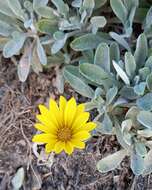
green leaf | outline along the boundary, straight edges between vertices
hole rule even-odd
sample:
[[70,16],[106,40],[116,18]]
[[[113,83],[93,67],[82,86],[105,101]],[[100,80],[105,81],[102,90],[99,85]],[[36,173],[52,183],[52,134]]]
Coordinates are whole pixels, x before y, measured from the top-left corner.
[[120,60],[120,50],[118,44],[116,42],[112,42],[110,45],[110,56],[111,64],[113,60],[117,62]]
[[137,117],[137,119],[139,122],[140,123],[144,126],[152,130],[152,113],[148,111],[140,111],[140,112]]
[[97,169],[102,173],[104,173],[112,170],[118,167],[118,166],[127,154],[126,150],[123,149],[102,159],[97,163]]
[[12,0],[14,1],[10,0],[6,0],[8,4],[9,7],[16,16],[24,21],[24,12],[19,1],[20,0]]
[[110,77],[108,73],[107,73],[100,67],[96,65],[87,63],[82,63],[84,64],[80,64],[80,66],[79,66],[81,74],[89,80],[96,83],[100,85],[103,85],[104,84],[104,80],[109,79],[109,77]]
[[134,152],[131,154],[131,168],[133,172],[135,175],[139,175],[143,173],[144,169],[144,158],[140,155],[139,155]]
[[137,95],[141,96],[139,95],[144,95],[145,90],[146,86],[146,83],[144,82],[143,82],[139,83],[139,84],[134,86],[134,91]]
[[41,64],[46,65],[47,63],[47,57],[44,49],[42,45],[43,44],[41,44],[39,39],[37,39],[37,52],[39,59],[41,63]]
[[54,20],[52,19],[56,19],[56,17],[54,13],[54,10],[52,8],[45,6],[41,7],[38,7],[36,10],[37,14],[41,16],[42,17],[50,19]]
[[83,81],[79,75],[74,72],[76,72],[76,68],[78,67],[70,66],[66,66],[64,69],[63,74],[64,72],[64,76],[65,78],[76,91],[82,95],[89,98],[93,98],[94,96],[94,91]]
[[112,129],[113,125],[111,120],[108,114],[106,113],[105,112],[104,117],[102,123],[102,130],[104,134],[112,134]]
[[12,57],[12,56],[17,54],[21,49],[23,46],[26,39],[26,35],[24,33],[14,32],[13,35],[13,39],[12,39],[6,43],[3,50],[3,54],[5,58],[7,58]]
[[48,0],[42,0],[44,1],[40,0],[33,0],[33,6],[35,10],[39,7],[43,7],[47,5],[48,4]]
[[18,75],[19,79],[21,82],[25,82],[28,76],[30,70],[31,62],[32,51],[31,53],[32,50],[31,47],[27,47],[24,49],[24,53],[21,58],[19,62],[18,69]]
[[152,90],[152,73],[149,75],[148,74],[146,81],[147,87],[151,92]]
[[82,51],[94,49],[99,45],[102,40],[98,35],[93,34],[89,33],[91,34],[86,34],[77,38],[73,41],[72,42],[70,45],[73,50],[78,51]]
[[95,64],[103,68],[105,71],[110,72],[110,54],[108,45],[105,43],[101,43],[97,48],[96,52],[95,53],[94,64]]
[[110,0],[110,4],[112,9],[116,15],[122,22],[124,25],[126,21],[128,16],[128,12],[125,6],[126,5],[124,5],[122,0]]
[[11,35],[13,31],[14,33],[15,29],[15,28],[9,24],[0,20],[0,35],[7,37]]
[[135,54],[134,55],[137,67],[140,68],[143,66],[144,66],[146,58],[147,58],[148,52],[148,48],[147,41],[146,37],[144,33],[143,33],[138,37],[137,41]]
[[106,24],[107,22],[105,17],[103,16],[96,16],[92,17],[90,21],[93,26],[97,28],[103,28]]
[[116,96],[118,92],[118,88],[115,86],[111,88],[107,91],[106,96],[106,102],[108,105],[112,103],[112,102]]
[[121,45],[126,49],[129,51],[131,51],[131,50],[127,41],[120,35],[114,32],[110,32],[109,35]]
[[132,79],[134,77],[136,69],[136,65],[134,57],[131,53],[132,52],[126,52],[125,55],[125,69],[128,76]]
[[117,72],[117,73],[124,82],[126,85],[130,85],[130,81],[128,77],[121,67],[114,61],[113,60],[113,65],[115,69]]
[[138,107],[141,109],[145,110],[146,111],[151,111],[152,109],[152,93],[148,93],[142,97],[138,99],[137,100],[136,102]]
[[1,1],[0,4],[0,12],[8,16],[12,17],[16,17],[16,16],[10,8],[9,9],[8,2],[6,1]]
[[83,4],[83,8],[86,9],[94,9],[95,5],[95,1],[93,0],[84,0]]
[[69,13],[69,9],[68,4],[65,4],[63,0],[51,0],[52,2],[56,7],[59,13],[65,17],[67,17],[68,13]]
[[150,150],[146,156],[144,160],[145,167],[144,168],[143,175],[146,175],[151,174],[152,170],[152,150]]
[[41,31],[39,32],[44,33],[52,35],[58,30],[57,23],[57,21],[55,20],[46,19],[42,19],[38,21],[37,24],[38,31]]
[[108,0],[95,0],[95,9],[97,9],[103,6],[107,1]]
[[134,88],[132,87],[128,87],[126,86],[122,88],[120,92],[121,96],[129,100],[134,100],[138,98],[138,95],[134,92]]
[[137,154],[141,156],[145,156],[147,154],[147,150],[145,144],[140,142],[136,142],[135,145],[135,150]]

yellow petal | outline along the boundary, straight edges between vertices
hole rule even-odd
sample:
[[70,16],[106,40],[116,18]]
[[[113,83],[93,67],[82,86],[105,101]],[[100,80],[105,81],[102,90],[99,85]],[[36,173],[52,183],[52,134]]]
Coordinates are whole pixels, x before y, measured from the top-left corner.
[[90,138],[91,134],[90,136],[89,132],[85,131],[81,131],[76,133],[72,136],[72,140],[78,140],[82,141],[87,139]]
[[64,113],[67,101],[66,100],[63,96],[60,96],[59,105],[59,111],[60,109],[62,123],[64,124]]
[[84,149],[85,147],[85,143],[78,140],[74,140],[74,139],[70,141],[74,146],[75,147],[80,149]]
[[72,129],[76,130],[75,129],[80,127],[84,125],[88,120],[90,115],[88,112],[83,112],[85,113],[80,114],[74,122],[72,126]]
[[49,114],[49,110],[43,105],[40,104],[38,107],[39,107],[40,113],[45,115]]
[[32,140],[33,142],[42,143],[47,143],[51,142],[51,141],[56,139],[56,136],[51,134],[37,134],[39,135],[35,135]]
[[67,101],[66,100],[63,96],[60,96],[59,105],[59,107],[60,111],[64,111],[64,110],[66,106]]
[[57,140],[52,140],[52,141],[45,145],[45,149],[46,153],[51,153],[49,152],[53,151],[56,141]]
[[96,128],[96,123],[92,122],[90,122],[86,123],[83,127],[83,130],[91,131]]
[[57,127],[58,125],[59,124],[55,125],[55,124],[51,119],[49,115],[42,115],[38,114],[40,115],[36,115],[36,117],[40,122],[46,126],[50,127],[50,128],[54,126]]
[[56,134],[57,128],[53,123],[51,126],[46,126],[42,124],[38,123],[37,122],[34,126],[35,128],[43,132],[48,133]]
[[85,105],[84,104],[80,104],[77,106],[76,115],[78,115],[84,112],[85,110]]
[[59,154],[65,147],[65,143],[61,141],[58,141],[55,145],[54,150],[56,154]]
[[53,120],[56,124],[60,125],[61,121],[61,117],[59,109],[57,103],[52,99],[50,99],[49,104],[50,112],[50,116],[51,120]]
[[73,146],[71,142],[66,142],[65,145],[65,152],[70,155],[73,151],[74,147],[73,149]]
[[65,110],[64,116],[65,126],[69,126],[70,127],[74,119],[74,118],[76,111],[76,102],[74,98],[71,98],[67,103]]

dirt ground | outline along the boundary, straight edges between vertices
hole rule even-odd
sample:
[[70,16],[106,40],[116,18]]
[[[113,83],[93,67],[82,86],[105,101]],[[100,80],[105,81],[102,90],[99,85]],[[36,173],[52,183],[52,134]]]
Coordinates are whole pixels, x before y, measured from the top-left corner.
[[[96,168],[97,161],[106,155],[120,149],[114,136],[106,136],[100,135],[92,137],[88,143],[85,150],[81,151],[76,150],[72,156],[68,156],[63,153],[59,155],[52,155],[49,157],[45,157],[43,146],[37,147],[31,143],[31,138],[36,131],[33,127],[33,123],[35,122],[35,116],[38,111],[37,106],[40,103],[47,103],[50,96],[56,99],[59,97],[59,93],[55,86],[56,75],[53,70],[49,70],[46,72],[42,73],[38,76],[35,74],[31,73],[26,83],[24,85],[18,80],[16,72],[16,66],[9,60],[2,59],[0,65],[0,190],[13,190],[11,182],[18,169],[22,167],[25,173],[24,181],[21,189],[24,190],[101,190],[152,190],[152,177],[151,175],[144,177],[140,176],[136,178],[132,173],[129,167],[129,161],[126,157],[118,169],[104,174],[99,173]],[[74,95],[79,102],[85,102],[84,98],[75,93],[67,84],[65,87],[65,92],[64,96],[68,98]]]

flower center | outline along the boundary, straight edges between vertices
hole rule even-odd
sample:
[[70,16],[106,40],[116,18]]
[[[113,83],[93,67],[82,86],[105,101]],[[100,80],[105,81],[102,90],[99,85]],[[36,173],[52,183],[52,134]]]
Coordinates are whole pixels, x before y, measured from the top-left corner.
[[63,127],[59,129],[58,132],[57,137],[58,135],[58,140],[65,142],[69,141],[72,137],[72,133],[70,128],[66,127]]

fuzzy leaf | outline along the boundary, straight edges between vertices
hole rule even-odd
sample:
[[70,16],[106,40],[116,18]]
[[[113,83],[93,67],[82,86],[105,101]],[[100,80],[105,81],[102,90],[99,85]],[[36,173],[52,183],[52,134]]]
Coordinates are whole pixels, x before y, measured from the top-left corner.
[[0,20],[0,35],[7,37],[11,35],[13,31],[14,33],[15,30],[16,29],[9,24]]
[[145,110],[146,111],[151,111],[152,109],[152,93],[148,93],[142,97],[138,99],[137,100],[136,102],[138,107],[141,109]]
[[119,75],[126,85],[130,85],[130,81],[128,77],[121,67],[114,61],[113,60],[113,65],[115,69],[116,70],[118,75]]
[[135,150],[138,155],[145,156],[147,154],[147,150],[145,144],[140,142],[136,142],[135,145]]
[[95,0],[95,9],[97,9],[103,6],[107,1],[108,0]]
[[116,168],[121,162],[127,154],[126,150],[123,149],[119,151],[114,153],[115,154],[112,154],[100,160],[97,164],[97,169],[102,173],[104,173],[112,170]]
[[42,17],[50,19],[54,20],[52,19],[56,19],[56,17],[54,13],[54,10],[52,8],[45,6],[41,7],[38,7],[36,10],[37,14],[38,14]]
[[151,74],[149,76],[148,74],[146,81],[147,87],[151,92],[152,90],[152,74]]
[[77,67],[71,66],[67,66],[66,68],[65,66],[63,73],[64,71],[64,76],[65,78],[76,91],[82,95],[89,98],[93,98],[94,94],[94,91],[80,78],[81,77],[75,74],[76,68]]
[[114,32],[111,32],[109,33],[111,37],[115,40],[126,49],[129,51],[130,51],[130,48],[128,42],[120,35]]
[[112,134],[112,129],[113,125],[111,120],[108,114],[106,113],[105,112],[104,117],[102,123],[102,129],[104,134]]
[[87,63],[84,63],[79,66],[81,74],[87,78],[87,79],[100,85],[102,85],[104,82],[104,80],[109,79],[109,74],[105,72],[102,68],[96,65]]
[[91,34],[86,34],[77,38],[73,41],[72,42],[70,46],[72,46],[70,47],[76,51],[82,51],[94,49],[99,45],[102,40],[100,37],[94,34],[89,33]]
[[83,4],[83,8],[86,9],[93,9],[95,6],[95,1],[93,0],[84,0]]
[[68,15],[69,9],[68,5],[63,2],[65,1],[61,0],[51,0],[52,2],[56,7],[59,13],[65,17]]
[[140,112],[137,117],[137,119],[139,122],[140,123],[144,126],[152,130],[152,113],[148,111],[140,111]]
[[110,0],[110,4],[112,8],[112,9],[116,15],[122,22],[124,25],[127,19],[128,13],[128,12],[125,6],[126,5],[124,5],[122,0]]
[[134,77],[136,69],[136,65],[134,57],[131,53],[132,52],[126,52],[125,57],[125,68],[126,72],[131,79]]
[[18,76],[21,82],[25,82],[28,76],[30,69],[31,64],[31,60],[32,52],[31,47],[26,47],[24,51],[24,53],[21,58],[19,62],[18,69]]
[[134,86],[134,92],[138,95],[144,95],[145,90],[146,86],[146,83],[144,82],[143,82],[139,83],[139,84]]
[[46,65],[47,63],[47,57],[44,49],[42,45],[41,44],[39,39],[37,39],[37,52],[39,59],[41,63],[41,64]]
[[19,190],[23,184],[25,175],[24,168],[23,169],[22,167],[18,169],[16,173],[11,182],[12,182],[13,188],[15,190]]
[[12,0],[14,1],[10,0],[6,0],[9,6],[9,7],[17,17],[22,19],[24,22],[24,11],[23,11],[20,3],[19,0]]
[[150,150],[146,156],[144,160],[145,165],[143,173],[143,175],[147,175],[151,173],[152,171],[152,150]]
[[117,62],[120,60],[120,50],[118,44],[115,42],[114,42],[110,44],[110,56],[111,64],[113,60]]
[[97,48],[95,55],[94,62],[94,64],[98,65],[104,69],[105,71],[110,72],[110,54],[108,45],[105,43],[101,43]]
[[144,167],[144,160],[142,156],[137,154],[134,152],[131,154],[131,168],[133,172],[135,175],[139,175],[143,173]]
[[138,37],[136,46],[136,50],[134,55],[136,63],[138,68],[142,68],[140,67],[144,66],[146,58],[147,58],[148,53],[148,49],[147,40],[145,35],[144,33],[142,34]]
[[106,24],[107,22],[104,16],[95,16],[93,17],[92,17],[90,21],[93,26],[97,28],[103,28]]
[[110,88],[106,94],[106,102],[108,105],[112,103],[112,102],[116,96],[118,91],[118,89],[115,85],[114,87]]
[[23,46],[26,39],[26,35],[24,33],[14,32],[13,35],[13,39],[12,39],[6,43],[3,50],[3,54],[5,58],[7,58],[11,57],[19,52],[20,50]]

